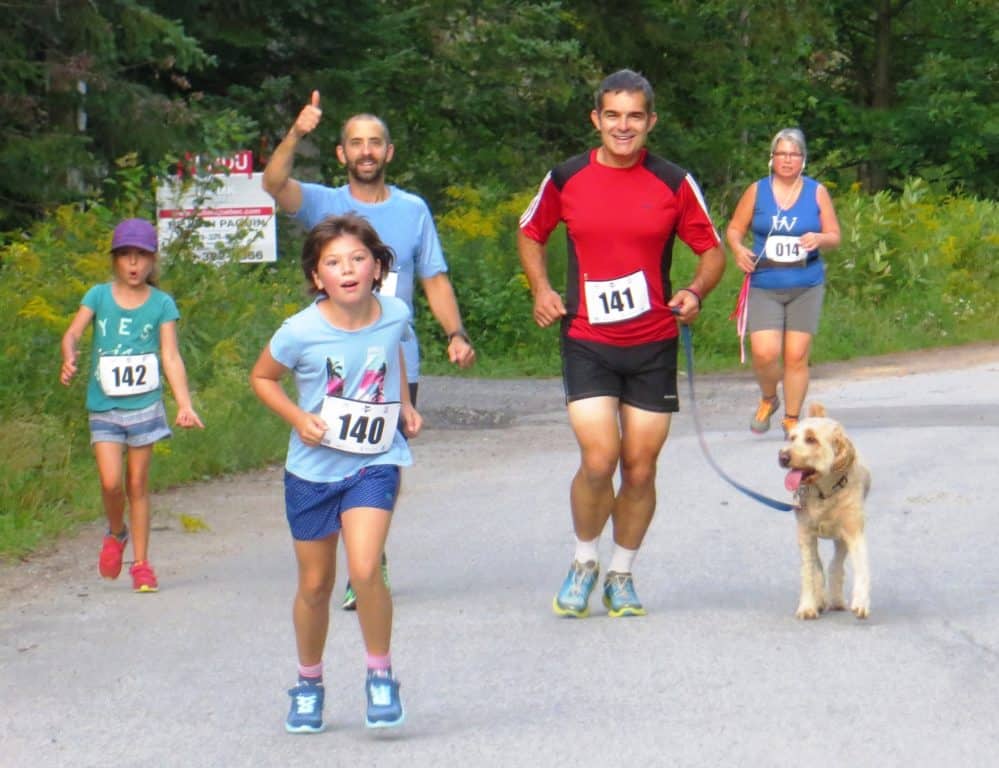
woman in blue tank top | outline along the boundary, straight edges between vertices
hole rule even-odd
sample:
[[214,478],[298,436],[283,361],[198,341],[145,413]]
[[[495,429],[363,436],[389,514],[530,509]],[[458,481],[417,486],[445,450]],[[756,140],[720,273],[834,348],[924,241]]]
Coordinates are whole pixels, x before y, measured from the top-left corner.
[[[805,137],[798,128],[784,128],[771,140],[770,175],[752,184],[741,197],[727,229],[727,239],[737,265],[746,275],[738,309],[741,334],[749,332],[753,366],[762,396],[750,424],[752,432],[765,433],[780,404],[777,388],[782,381],[786,411],[782,424],[785,434],[797,422],[809,383],[808,359],[812,339],[817,330],[824,294],[824,264],[819,251],[838,247],[841,233],[831,197],[823,185],[803,173],[807,157]],[[751,248],[743,241],[750,230],[753,236]]]

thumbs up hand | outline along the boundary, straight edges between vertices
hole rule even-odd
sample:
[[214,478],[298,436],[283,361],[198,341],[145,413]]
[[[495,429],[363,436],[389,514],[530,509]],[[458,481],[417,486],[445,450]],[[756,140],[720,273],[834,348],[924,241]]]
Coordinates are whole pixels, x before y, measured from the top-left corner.
[[314,90],[311,95],[311,99],[310,103],[304,106],[295,121],[291,131],[300,138],[312,132],[318,125],[322,116],[322,111],[320,105],[320,94],[318,90]]

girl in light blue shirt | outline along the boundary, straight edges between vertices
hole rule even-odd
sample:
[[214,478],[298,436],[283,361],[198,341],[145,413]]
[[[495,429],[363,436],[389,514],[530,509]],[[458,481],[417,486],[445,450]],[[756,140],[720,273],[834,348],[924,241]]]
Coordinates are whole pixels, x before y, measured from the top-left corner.
[[[300,575],[292,611],[298,650],[298,683],[289,692],[292,699],[285,730],[297,734],[323,730],[323,654],[329,623],[329,603],[334,584],[337,545],[342,530],[350,579],[357,595],[357,609],[366,651],[367,726],[394,726],[403,722],[404,712],[390,658],[392,597],[381,575],[381,559],[399,487],[399,467],[413,463],[405,437],[417,435],[423,422],[409,399],[402,345],[410,332],[410,312],[403,300],[374,293],[390,268],[393,254],[366,220],[356,215],[326,217],[311,230],[303,247],[302,268],[315,302],[283,323],[262,352],[251,374],[251,385],[262,402],[292,426],[285,469],[285,503]],[[294,401],[280,384],[290,372],[298,390]]]

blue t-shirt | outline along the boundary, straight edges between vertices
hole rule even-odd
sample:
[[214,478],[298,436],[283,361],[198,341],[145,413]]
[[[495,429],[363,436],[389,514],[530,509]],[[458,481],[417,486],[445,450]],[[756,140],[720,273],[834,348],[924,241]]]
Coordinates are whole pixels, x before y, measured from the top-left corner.
[[[448,271],[436,228],[429,207],[421,197],[389,185],[389,196],[385,201],[377,203],[364,203],[352,197],[347,185],[333,188],[318,184],[302,183],[302,205],[293,217],[310,229],[327,216],[355,213],[365,218],[372,224],[382,241],[392,248],[395,255],[391,270],[398,273],[395,295],[404,301],[412,314],[415,276],[423,279]],[[418,343],[414,332],[404,345],[408,382],[418,382],[420,369]]]
[[[818,181],[802,175],[802,188],[795,203],[787,210],[779,208],[774,196],[770,176],[758,181],[751,225],[753,236],[752,250],[757,257],[762,253],[768,236],[801,236],[807,232],[822,232],[820,210],[817,200]],[[816,249],[808,253],[805,266],[768,266],[766,261],[761,261],[751,276],[751,287],[764,289],[784,289],[798,287],[810,287],[823,283],[825,266]]]
[[[150,295],[142,305],[133,309],[125,309],[119,306],[113,297],[111,282],[90,287],[80,303],[94,312],[91,369],[88,381],[86,405],[89,411],[100,412],[116,409],[136,410],[148,407],[162,399],[162,381],[164,377],[160,355],[160,326],[165,323],[178,320],[179,312],[172,297],[158,288],[150,286]],[[148,353],[155,354],[160,368],[160,387],[142,394],[110,397],[103,391],[99,376],[99,361],[102,356],[142,355]]]
[[[401,402],[399,349],[403,339],[410,335],[410,312],[404,302],[392,297],[378,297],[381,308],[381,315],[373,324],[361,329],[350,331],[333,327],[320,313],[318,303],[328,299],[321,293],[314,303],[286,320],[271,339],[269,348],[274,359],[292,371],[298,394],[298,405],[305,411],[319,414],[325,395],[335,393],[347,398],[372,402]],[[356,454],[324,446],[313,447],[305,445],[294,428],[291,432],[285,468],[294,475],[313,482],[334,482],[353,475],[365,466],[380,464],[407,466],[412,464],[411,452],[401,430],[397,431],[388,452],[378,454]]]

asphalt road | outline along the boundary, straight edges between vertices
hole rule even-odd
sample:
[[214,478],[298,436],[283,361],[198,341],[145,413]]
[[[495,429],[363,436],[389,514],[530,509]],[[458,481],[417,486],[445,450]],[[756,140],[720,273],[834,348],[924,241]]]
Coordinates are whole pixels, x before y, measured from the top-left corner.
[[[566,486],[578,460],[556,381],[423,380],[420,399],[430,427],[414,444],[417,464],[407,471],[389,547],[396,611],[393,657],[409,716],[402,729],[373,733],[363,727],[363,653],[355,615],[334,610],[326,658],[326,733],[291,737],[282,729],[296,664],[289,608],[296,583],[278,468],[158,494],[151,554],[162,584],[157,595],[133,595],[126,579],[104,583],[95,570],[101,529],[95,524],[47,555],[0,570],[0,767],[207,766],[800,766],[994,766],[999,760],[999,564],[995,515],[999,476],[999,345],[963,349],[816,368],[810,395],[843,422],[874,473],[867,520],[872,572],[872,617],[860,622],[846,611],[811,622],[796,621],[798,561],[793,520],[738,493],[715,475],[699,452],[686,396],[658,468],[659,511],[634,569],[648,617],[610,620],[594,596],[591,619],[575,621],[554,618],[549,605],[573,554]],[[714,458],[733,476],[776,498],[788,499],[776,459],[780,430],[761,437],[745,428],[755,404],[753,383],[744,375],[696,379],[700,410]],[[208,530],[185,533],[180,514],[199,516]]]

